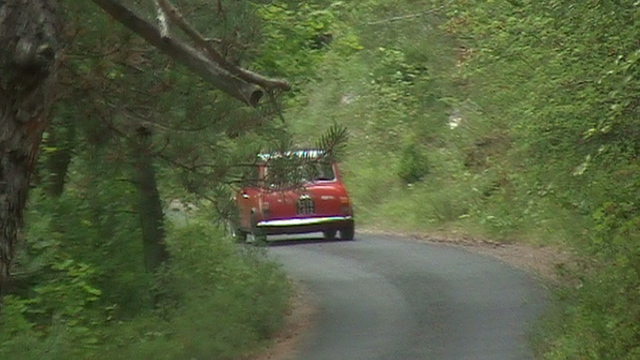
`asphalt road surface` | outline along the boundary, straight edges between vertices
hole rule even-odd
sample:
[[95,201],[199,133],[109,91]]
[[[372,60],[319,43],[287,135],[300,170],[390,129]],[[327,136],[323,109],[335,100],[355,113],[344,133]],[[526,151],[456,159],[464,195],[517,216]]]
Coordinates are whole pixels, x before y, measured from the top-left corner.
[[310,291],[318,310],[312,328],[304,335],[295,356],[297,360],[527,360],[533,358],[527,342],[528,328],[545,307],[545,289],[531,277],[497,260],[453,247],[414,241],[407,238],[358,234],[354,242],[275,239],[269,248],[269,253],[283,264],[292,277],[302,282]]

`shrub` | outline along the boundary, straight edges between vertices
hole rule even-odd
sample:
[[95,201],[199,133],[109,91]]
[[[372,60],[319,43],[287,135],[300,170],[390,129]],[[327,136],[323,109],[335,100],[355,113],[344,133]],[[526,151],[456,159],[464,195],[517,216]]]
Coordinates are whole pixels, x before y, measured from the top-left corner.
[[[250,352],[263,345],[281,325],[291,292],[288,280],[279,265],[268,260],[263,249],[249,249],[239,248],[208,221],[193,220],[178,228],[169,227],[167,241],[172,259],[156,277],[157,308],[139,311],[134,317],[118,318],[113,309],[99,309],[97,305],[91,303],[100,292],[83,280],[90,275],[89,269],[73,262],[64,263],[63,268],[69,275],[42,287],[42,293],[50,298],[41,305],[39,298],[25,299],[14,296],[6,297],[0,320],[0,359],[128,359],[155,360],[183,358],[192,359],[232,359]],[[47,327],[37,326],[29,320],[34,306],[45,306],[48,311],[58,314]],[[66,295],[72,296],[73,302],[57,304],[55,300]],[[81,322],[69,321],[68,316],[81,314]]]
[[279,265],[268,260],[261,249],[240,249],[207,221],[190,221],[186,225],[168,230],[167,244],[173,259],[158,277],[160,306],[158,310],[136,320],[137,326],[132,323],[123,327],[128,337],[119,335],[122,329],[118,326],[110,330],[125,346],[111,346],[105,358],[168,359],[180,358],[197,359],[229,359],[242,355],[263,343],[279,328],[287,308],[290,291],[288,280]]
[[414,142],[412,142],[404,147],[403,151],[402,151],[399,164],[398,175],[405,184],[412,184],[421,181],[425,176],[429,174],[429,160],[426,152],[422,146]]

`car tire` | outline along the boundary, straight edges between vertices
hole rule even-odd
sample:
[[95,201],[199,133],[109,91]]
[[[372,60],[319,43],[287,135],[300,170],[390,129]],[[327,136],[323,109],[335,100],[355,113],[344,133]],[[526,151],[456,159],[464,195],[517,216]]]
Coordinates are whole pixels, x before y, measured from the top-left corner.
[[234,222],[232,221],[227,221],[227,229],[228,233],[236,243],[245,243],[247,239],[247,233],[238,228]]
[[352,222],[351,224],[344,228],[340,230],[340,239],[349,241],[354,239],[355,231],[355,226]]
[[267,237],[266,235],[262,230],[258,228],[256,215],[252,212],[250,222],[251,220],[251,234],[253,238],[253,244],[259,246],[265,245],[266,243]]
[[325,240],[335,240],[337,231],[332,229],[331,230],[327,230],[323,231],[323,235]]

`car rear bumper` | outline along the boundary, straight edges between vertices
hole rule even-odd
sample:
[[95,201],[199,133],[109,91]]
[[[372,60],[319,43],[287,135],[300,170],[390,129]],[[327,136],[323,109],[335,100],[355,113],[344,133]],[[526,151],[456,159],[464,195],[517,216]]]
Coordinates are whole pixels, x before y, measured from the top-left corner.
[[327,216],[329,217],[299,218],[268,220],[258,222],[257,227],[267,235],[284,234],[291,234],[317,232],[331,230],[340,230],[352,226],[354,221],[351,216]]

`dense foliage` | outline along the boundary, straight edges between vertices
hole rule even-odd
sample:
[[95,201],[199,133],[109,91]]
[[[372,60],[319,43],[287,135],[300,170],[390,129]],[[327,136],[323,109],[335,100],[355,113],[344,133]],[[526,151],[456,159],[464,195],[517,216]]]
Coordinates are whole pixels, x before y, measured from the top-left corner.
[[[508,181],[506,190],[513,188],[515,192],[504,200],[521,204],[520,224],[537,220],[529,226],[542,225],[554,241],[568,241],[589,259],[578,272],[574,289],[564,290],[561,315],[553,321],[548,343],[542,350],[544,357],[551,359],[633,359],[640,354],[637,309],[640,262],[640,250],[636,240],[640,233],[637,173],[638,169],[638,111],[637,90],[640,83],[638,36],[640,29],[636,20],[640,12],[639,4],[630,2],[573,2],[565,1],[473,3],[460,1],[449,5],[447,13],[451,17],[446,29],[460,40],[460,44],[472,53],[464,65],[469,85],[468,95],[477,101],[484,113],[481,117],[502,118],[511,149],[506,153]],[[576,231],[559,239],[552,234],[567,229]],[[562,213],[562,223],[551,223],[550,217]],[[524,207],[523,199],[534,204]],[[580,228],[573,228],[570,222],[580,224]]]
[[582,259],[576,268],[562,268],[570,285],[558,290],[558,309],[547,322],[539,350],[541,357],[552,359],[632,359],[638,357],[638,306],[640,279],[638,173],[638,97],[640,52],[638,45],[640,5],[632,1],[483,1],[465,0],[420,2],[410,1],[389,2],[372,0],[352,5],[342,3],[335,19],[351,25],[359,46],[350,54],[329,53],[319,71],[318,80],[307,85],[298,105],[288,111],[300,120],[293,126],[301,137],[318,130],[318,124],[328,117],[351,127],[353,135],[345,167],[361,221],[390,229],[461,233],[507,241],[524,241],[578,250]]
[[[229,212],[228,192],[238,180],[243,166],[259,149],[312,144],[331,124],[349,127],[350,139],[343,167],[361,225],[439,233],[455,233],[576,249],[581,259],[576,268],[563,268],[567,285],[558,289],[558,306],[543,328],[538,350],[543,359],[636,359],[639,355],[640,223],[638,169],[638,95],[640,70],[639,29],[640,4],[633,1],[504,0],[360,1],[356,3],[323,0],[303,1],[177,2],[202,33],[212,36],[228,58],[269,75],[287,77],[295,90],[255,110],[238,105],[158,53],[82,1],[67,1],[69,50],[65,58],[57,106],[43,146],[38,181],[32,194],[14,293],[6,298],[0,325],[1,358],[95,358],[229,358],[264,341],[279,324],[290,291],[285,276],[258,251],[238,251],[212,223]],[[154,196],[166,208],[176,198],[195,203],[197,212],[180,211],[154,235],[165,238],[166,248],[149,247],[146,220],[154,214]],[[166,251],[172,259],[149,274],[144,265]],[[156,194],[141,187],[141,172],[154,175]],[[140,10],[152,19],[152,6]]]
[[[285,125],[273,120],[280,108],[275,98],[258,109],[249,108],[229,98],[162,55],[86,1],[68,1],[64,5],[66,48],[61,68],[52,125],[45,134],[29,204],[24,239],[15,264],[12,292],[3,298],[0,319],[0,357],[4,359],[118,359],[235,358],[265,345],[282,320],[289,300],[290,286],[282,270],[261,252],[237,248],[221,229],[221,219],[229,213],[229,190],[259,150],[277,140]],[[217,35],[228,56],[239,62],[253,62],[256,57],[240,45],[256,49],[261,21],[257,3],[238,3],[219,9],[214,4],[189,2],[182,10],[208,14],[209,18],[194,16],[194,26],[203,27],[217,17],[216,28],[206,27],[210,35]],[[153,18],[152,9],[138,8],[139,13]]]

